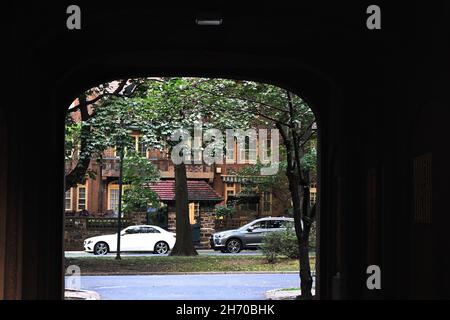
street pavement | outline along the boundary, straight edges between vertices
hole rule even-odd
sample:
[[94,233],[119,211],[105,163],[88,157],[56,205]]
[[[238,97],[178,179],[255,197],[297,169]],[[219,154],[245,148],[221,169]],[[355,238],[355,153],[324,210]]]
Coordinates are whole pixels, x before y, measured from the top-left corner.
[[[208,249],[201,249],[196,251],[201,255],[222,255],[220,256],[227,255],[238,256],[249,255],[253,256],[258,255],[262,255],[261,250],[244,250],[239,253],[240,254],[225,253]],[[117,253],[110,253],[104,256],[96,256],[92,253],[88,253],[83,251],[65,251],[65,257],[68,258],[91,257],[99,257],[99,258],[111,256],[115,256]],[[167,254],[163,255],[156,255],[149,252],[143,253],[121,253],[121,256],[138,257],[140,256],[145,257],[163,256],[167,256]]]
[[132,275],[110,276],[81,276],[81,289],[97,292],[103,300],[263,300],[266,291],[281,288],[290,288],[299,287],[299,275],[292,274],[201,274],[179,275]]

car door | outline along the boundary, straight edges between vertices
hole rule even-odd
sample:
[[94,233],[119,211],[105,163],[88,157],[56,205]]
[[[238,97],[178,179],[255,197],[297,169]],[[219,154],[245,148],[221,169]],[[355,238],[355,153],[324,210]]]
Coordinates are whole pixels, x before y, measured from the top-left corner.
[[139,239],[140,235],[140,228],[138,227],[129,227],[124,230],[122,235],[121,238],[121,251],[136,251],[136,247],[137,248],[140,241]]
[[286,228],[283,220],[270,220],[268,221],[267,222],[267,233],[278,232],[285,230]]
[[266,226],[266,221],[260,221],[250,226],[251,230],[247,230],[245,236],[245,241],[247,246],[257,246],[261,245],[265,232],[267,231]]
[[136,251],[153,251],[155,246],[156,242],[160,241],[161,239],[160,231],[153,227],[149,226],[143,226],[138,230],[140,230],[138,243],[137,243],[136,247]]

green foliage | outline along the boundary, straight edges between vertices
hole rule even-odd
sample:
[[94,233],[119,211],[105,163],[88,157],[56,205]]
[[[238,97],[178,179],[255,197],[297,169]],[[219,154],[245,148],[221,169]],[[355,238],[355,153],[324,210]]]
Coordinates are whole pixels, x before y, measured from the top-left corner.
[[[133,148],[133,141],[130,135],[131,131],[140,131],[143,141],[149,148],[170,148],[169,138],[176,129],[184,128],[191,131],[196,123],[202,120],[204,129],[215,128],[222,131],[231,128],[247,129],[251,127],[274,128],[276,122],[295,125],[301,135],[314,121],[313,113],[300,97],[292,94],[292,101],[296,110],[294,118],[290,119],[287,106],[287,95],[284,89],[267,84],[239,80],[196,78],[154,78],[132,79],[131,82],[140,85],[132,97],[110,95],[93,105],[89,120],[79,123],[74,123],[69,115],[66,121],[66,150],[74,150],[80,142],[81,127],[90,126],[86,137],[87,143],[84,150],[79,150],[79,157],[99,158],[107,148],[116,148],[119,153],[122,148]],[[110,82],[91,89],[86,95],[96,95],[113,90]],[[309,168],[314,166],[314,158],[306,149],[304,164]]]
[[65,158],[67,160],[72,160],[75,155],[75,151],[79,148],[81,129],[81,123],[78,123],[74,121],[73,120],[70,116],[71,115],[67,115],[66,119],[65,134],[65,151],[66,149]]
[[147,185],[159,181],[159,171],[153,164],[146,159],[133,152],[132,152],[124,158],[123,172],[123,182],[126,187],[124,191],[123,201],[124,207],[124,212],[133,212],[145,210],[150,206],[159,202],[157,194],[150,189]]
[[316,245],[317,239],[316,240],[317,230],[317,226],[316,221],[314,221],[311,226],[309,238],[309,249],[314,250],[316,249]]
[[215,214],[217,218],[220,218],[231,217],[235,214],[236,210],[234,208],[225,206],[217,206],[215,209]]
[[270,233],[265,236],[263,245],[262,246],[262,250],[266,258],[269,263],[275,263],[280,256],[286,256],[292,259],[299,257],[299,252],[298,241],[295,232],[293,228],[288,228],[283,231]]

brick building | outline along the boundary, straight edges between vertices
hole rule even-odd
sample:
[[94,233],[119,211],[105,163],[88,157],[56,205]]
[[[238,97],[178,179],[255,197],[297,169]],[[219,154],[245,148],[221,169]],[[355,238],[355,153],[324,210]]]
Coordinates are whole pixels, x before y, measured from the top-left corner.
[[[280,194],[275,190],[268,192],[255,192],[252,201],[246,202],[236,205],[231,200],[239,196],[243,188],[242,183],[236,173],[241,167],[252,164],[229,164],[225,163],[220,165],[192,164],[186,166],[187,170],[188,186],[192,187],[201,185],[216,197],[214,201],[208,200],[209,211],[213,211],[215,205],[223,205],[227,204],[236,208],[235,213],[232,217],[252,219],[263,216],[277,216],[285,214],[290,201],[284,192]],[[65,201],[65,208],[68,214],[77,215],[81,213],[91,216],[113,216],[117,214],[119,190],[118,182],[119,170],[119,159],[114,149],[109,149],[104,152],[102,166],[93,159],[88,169],[96,174],[96,179],[87,178],[85,184],[72,188],[66,192]],[[149,150],[141,143],[139,134],[134,133],[136,150],[156,166],[160,170],[161,188],[156,187],[155,192],[173,185],[174,177],[174,166],[168,153],[160,150]],[[197,207],[206,203],[203,198],[190,198],[191,216]],[[163,193],[160,199],[163,204],[167,205],[169,201]],[[67,162],[66,171],[71,169],[76,163]]]

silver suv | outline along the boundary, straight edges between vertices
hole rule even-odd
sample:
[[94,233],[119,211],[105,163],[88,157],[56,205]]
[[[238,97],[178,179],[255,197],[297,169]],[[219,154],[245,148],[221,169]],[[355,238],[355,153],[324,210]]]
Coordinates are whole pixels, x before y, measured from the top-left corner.
[[256,249],[261,246],[264,236],[270,232],[282,231],[288,228],[293,228],[294,224],[294,218],[278,217],[265,217],[253,221],[245,225],[238,229],[214,233],[210,238],[210,244],[212,249],[230,253],[237,253],[244,249]]

